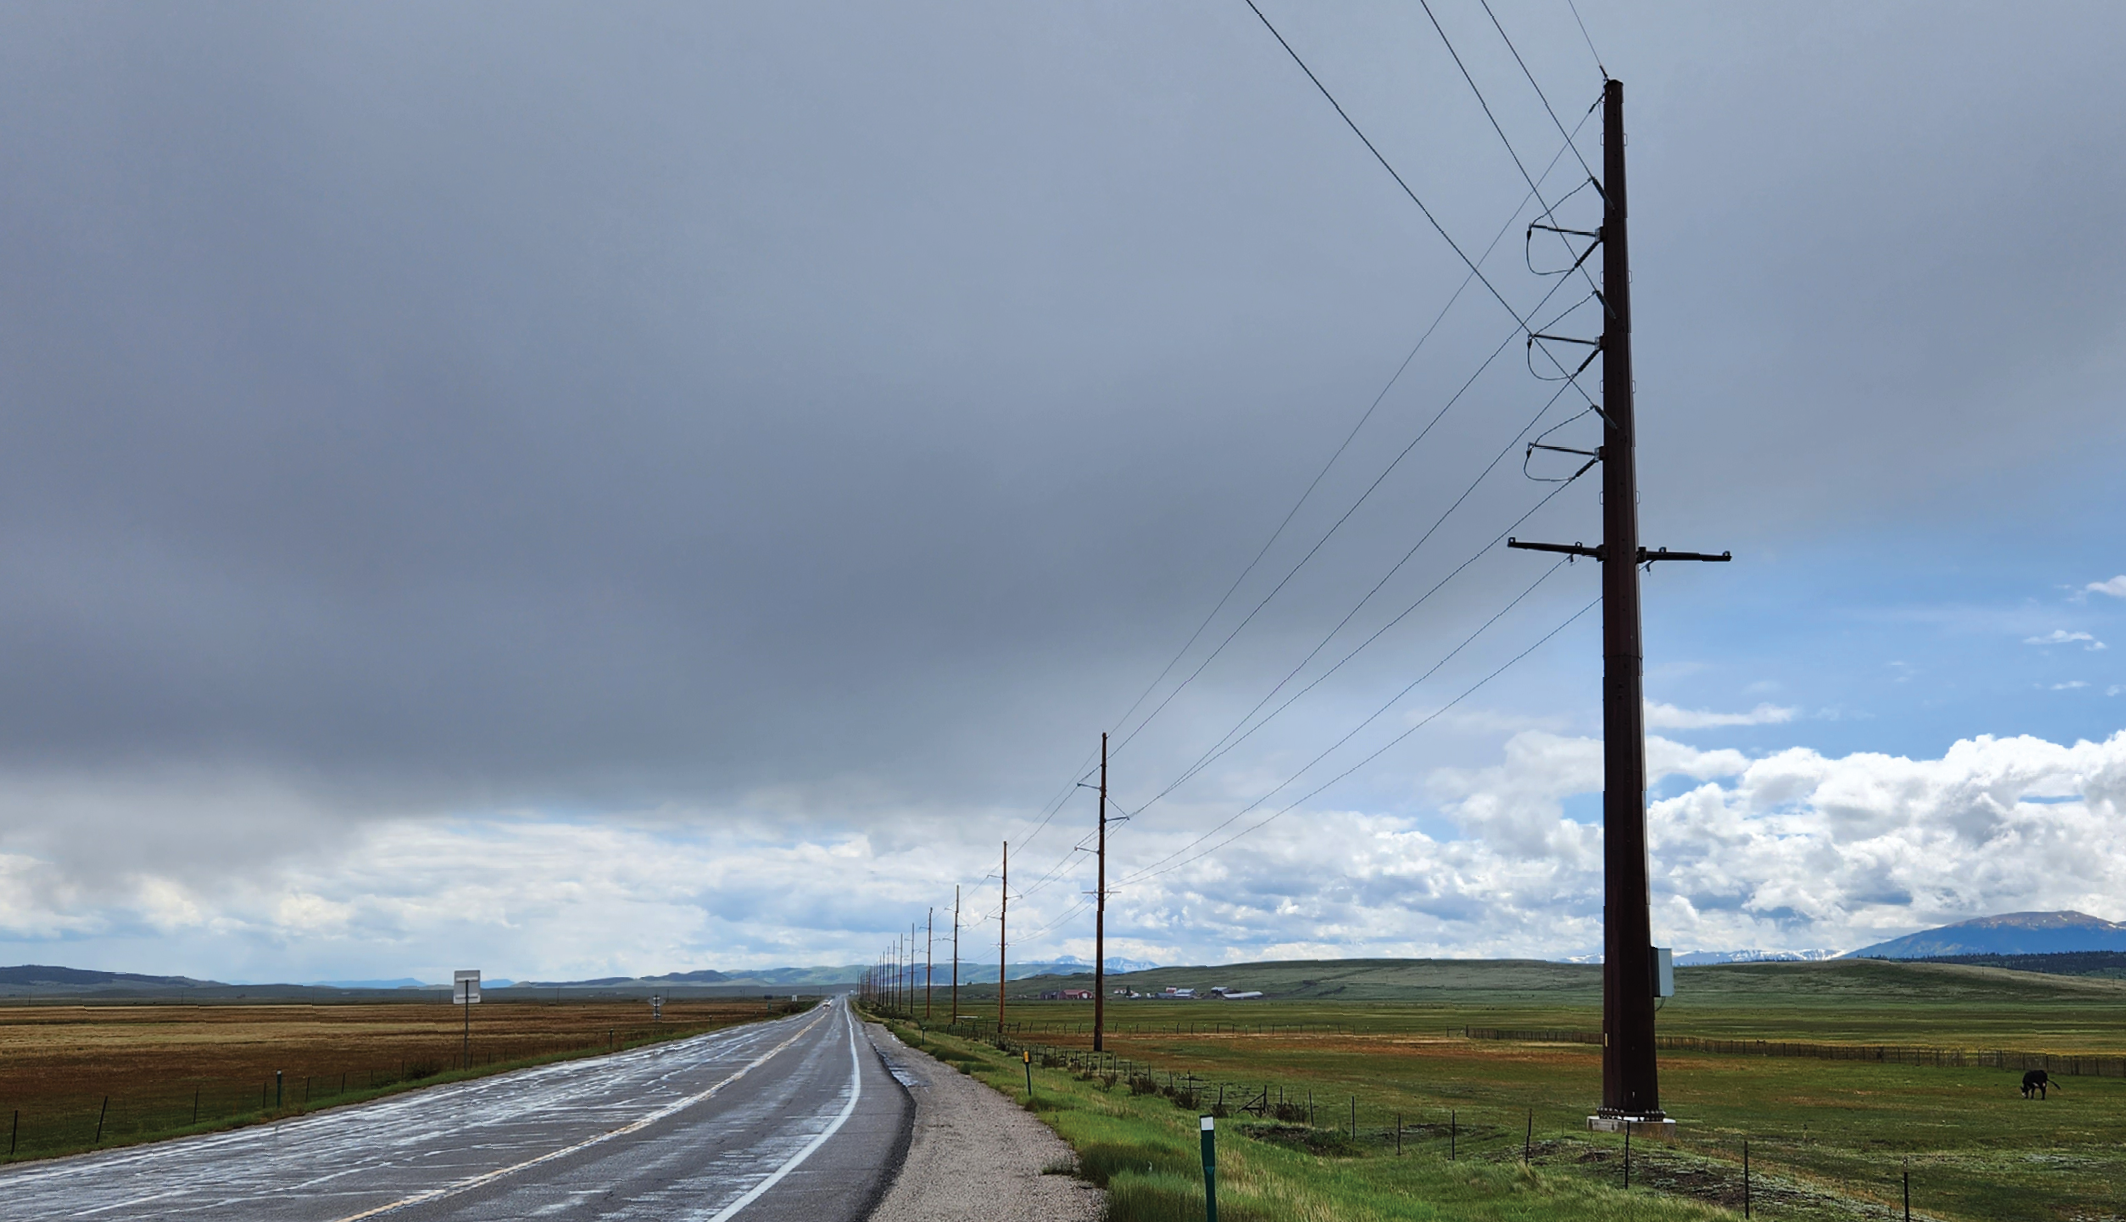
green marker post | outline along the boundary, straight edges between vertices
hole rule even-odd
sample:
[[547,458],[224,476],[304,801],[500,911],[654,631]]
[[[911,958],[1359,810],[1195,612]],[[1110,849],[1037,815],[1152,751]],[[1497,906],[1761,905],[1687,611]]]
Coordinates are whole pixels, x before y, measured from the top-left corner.
[[1028,1096],[1029,1100],[1033,1097],[1033,1081],[1031,1075],[1031,1055],[1030,1050],[1022,1051],[1022,1056],[1024,1061]]
[[1206,1200],[1206,1222],[1217,1222],[1217,1212],[1215,1186],[1215,1140],[1214,1117],[1205,1114],[1201,1119],[1201,1149],[1204,1173],[1204,1181]]

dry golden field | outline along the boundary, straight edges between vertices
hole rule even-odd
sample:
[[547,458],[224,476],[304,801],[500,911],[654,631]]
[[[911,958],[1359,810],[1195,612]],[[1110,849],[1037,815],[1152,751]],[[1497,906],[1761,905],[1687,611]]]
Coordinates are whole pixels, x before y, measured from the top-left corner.
[[0,1140],[11,1157],[30,1157],[138,1140],[348,1102],[420,1083],[560,1056],[579,1055],[700,1032],[781,1013],[789,1003],[757,1000],[670,1000],[653,1028],[649,1006],[641,1001],[490,1002],[470,1008],[470,1070],[462,1064],[466,1029],[464,1008],[439,1003],[204,1005],[165,1004],[0,1006]]

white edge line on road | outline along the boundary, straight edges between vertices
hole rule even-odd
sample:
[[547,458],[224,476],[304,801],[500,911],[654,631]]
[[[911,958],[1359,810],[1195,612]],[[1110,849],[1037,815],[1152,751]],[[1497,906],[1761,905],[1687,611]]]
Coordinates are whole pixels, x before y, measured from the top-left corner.
[[338,1222],[358,1222],[412,1206],[459,1194],[521,1171],[642,1129],[711,1097],[789,1047],[810,1032],[826,1016],[822,1015],[764,1054],[704,1090],[676,1101],[627,1124],[522,1162],[465,1179],[334,1220]]
[[852,1010],[844,1010],[849,1029],[849,1042],[852,1068],[849,1098],[839,1114],[828,1126],[773,1173],[711,1218],[707,1222],[725,1222],[761,1196],[805,1161],[842,1127],[854,1112],[861,1095],[861,1063],[857,1041],[857,1030]]

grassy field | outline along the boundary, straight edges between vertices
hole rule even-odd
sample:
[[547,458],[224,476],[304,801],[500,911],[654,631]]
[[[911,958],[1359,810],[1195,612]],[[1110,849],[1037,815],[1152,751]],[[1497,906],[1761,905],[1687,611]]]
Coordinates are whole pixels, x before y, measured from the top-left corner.
[[[1124,1001],[1111,1006],[1108,1049],[1208,1109],[1223,1099],[1234,1125],[1256,1124],[1238,1106],[1266,1094],[1299,1120],[1274,1141],[1234,1140],[1262,1184],[1266,1210],[1274,1200],[1320,1197],[1322,1217],[1431,1217],[1405,1196],[1457,1217],[1672,1216],[1623,1212],[1621,1143],[1583,1128],[1601,1084],[1595,1046],[1461,1039],[1463,1027],[1599,1029],[1597,976],[1569,965],[1448,965],[1358,966],[1340,983],[1315,966],[1184,973],[1174,985],[1290,986],[1299,997],[1250,1003]],[[1821,1219],[1901,1216],[1902,1175],[1910,1167],[1915,1217],[2092,1222],[2126,1215],[2126,1078],[2069,1077],[2047,1102],[2023,1101],[2017,1071],[1669,1051],[1662,1056],[1663,1102],[1682,1122],[1676,1148],[1639,1150],[1631,1208],[1740,1209],[1742,1142],[1750,1143],[1754,1213],[1769,1218]],[[1686,970],[1660,1020],[1663,1035],[2126,1055],[2126,984],[1965,967],[1859,963],[1745,965]],[[1073,1109],[1106,1125],[1143,1126],[1141,1140],[1191,1149],[1193,1113],[1164,1098],[1074,1078],[1057,1064],[1045,1072]],[[1010,1001],[1018,1038],[1083,1056],[1089,1005]],[[1531,1123],[1533,1157],[1526,1173],[1518,1169]],[[1350,993],[1379,991],[1397,1000],[1349,1000]],[[1321,1153],[1303,1156],[1278,1143],[1313,1144]],[[1399,1115],[1405,1156],[1393,1155]],[[1460,1163],[1484,1169],[1465,1182]],[[994,1009],[962,1005],[992,1021]]]
[[[2126,981],[2017,972],[1985,967],[1839,959],[1821,963],[1761,963],[1678,969],[1678,993],[1660,1013],[1661,1034],[1731,1039],[1769,1039],[2126,1054]],[[1111,1022],[1151,1027],[1178,1023],[1318,1023],[1417,1033],[1474,1027],[1599,1030],[1600,968],[1536,962],[1362,961],[1255,964],[1240,968],[1166,968],[1112,979],[1112,985],[1145,992],[1169,986],[1203,989],[1216,985],[1264,991],[1267,1001],[1237,1003],[1116,1002],[1110,1005]],[[1090,1021],[1089,1003],[1034,1003],[1040,991],[1059,987],[1060,977],[1013,982],[1006,1009],[1012,1020],[1052,1024]],[[961,988],[961,1013],[993,1019],[996,991],[991,985]],[[1072,988],[1091,978],[1069,977]]]
[[652,1027],[648,1006],[640,1003],[488,1003],[471,1008],[471,1066],[464,1065],[465,1016],[459,1007],[434,1004],[254,1005],[53,1005],[0,1007],[0,1127],[0,1151],[13,1159],[47,1156],[259,1121],[368,1098],[416,1086],[707,1031],[781,1012],[790,1002],[746,1001],[674,1001],[665,1005],[662,1023]]

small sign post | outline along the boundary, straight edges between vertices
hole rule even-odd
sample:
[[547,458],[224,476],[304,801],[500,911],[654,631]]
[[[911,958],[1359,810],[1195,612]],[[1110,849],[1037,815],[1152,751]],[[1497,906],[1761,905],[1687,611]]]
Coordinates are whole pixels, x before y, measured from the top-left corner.
[[453,986],[453,1001],[464,1008],[463,1068],[470,1069],[469,1042],[469,1023],[470,1005],[480,1003],[481,972],[476,969],[454,971]]
[[649,999],[653,1010],[653,1024],[661,1024],[661,1008],[664,998],[660,995],[654,995]]

